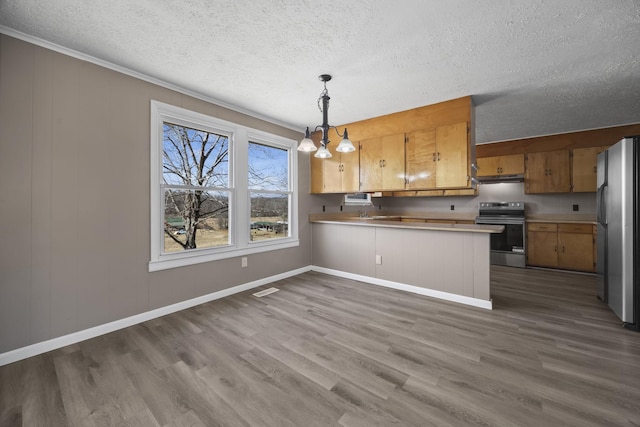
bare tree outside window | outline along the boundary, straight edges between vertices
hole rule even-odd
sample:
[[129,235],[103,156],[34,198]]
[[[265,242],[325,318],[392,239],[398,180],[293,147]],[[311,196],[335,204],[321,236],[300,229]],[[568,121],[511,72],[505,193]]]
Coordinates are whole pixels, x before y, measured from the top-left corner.
[[164,253],[226,245],[229,244],[228,219],[230,197],[229,184],[229,137],[210,132],[165,122],[163,126],[163,159],[162,163],[164,198]]
[[248,175],[250,199],[250,229],[251,240],[255,241],[278,238],[289,237],[289,212],[291,196],[289,180],[289,173],[288,150],[254,142],[250,142],[248,153]]

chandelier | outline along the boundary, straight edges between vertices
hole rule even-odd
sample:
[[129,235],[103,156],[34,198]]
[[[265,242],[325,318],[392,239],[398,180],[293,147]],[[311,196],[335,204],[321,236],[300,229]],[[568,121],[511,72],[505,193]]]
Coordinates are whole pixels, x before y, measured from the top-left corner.
[[322,132],[321,146],[318,150],[311,138],[309,127],[306,128],[305,136],[301,141],[298,147],[298,151],[308,152],[317,151],[314,156],[318,158],[331,158],[332,155],[326,146],[329,144],[328,133],[329,129],[334,129],[338,136],[343,138],[336,148],[336,152],[342,152],[346,153],[356,151],[352,143],[348,138],[348,133],[346,127],[341,135],[335,126],[330,126],[328,122],[328,111],[330,98],[325,84],[332,79],[332,75],[323,74],[318,77],[324,84],[324,89],[321,93],[318,99],[318,107],[323,115],[323,120],[322,125],[316,126],[314,132],[321,128]]

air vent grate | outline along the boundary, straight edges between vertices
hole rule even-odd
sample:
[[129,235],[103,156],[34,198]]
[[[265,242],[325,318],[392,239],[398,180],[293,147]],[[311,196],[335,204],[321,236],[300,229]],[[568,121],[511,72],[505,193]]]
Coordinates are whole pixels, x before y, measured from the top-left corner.
[[272,287],[255,293],[253,293],[253,296],[259,297],[263,297],[265,296],[273,293],[279,291],[279,289]]

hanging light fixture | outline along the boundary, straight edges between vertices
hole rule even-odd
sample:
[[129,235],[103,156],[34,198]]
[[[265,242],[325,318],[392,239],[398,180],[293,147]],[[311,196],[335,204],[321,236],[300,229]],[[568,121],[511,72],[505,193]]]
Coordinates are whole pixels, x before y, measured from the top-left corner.
[[343,138],[336,148],[336,152],[352,152],[356,149],[348,138],[348,133],[346,127],[343,134],[340,134],[338,130],[335,126],[330,126],[328,122],[328,111],[330,98],[325,84],[332,79],[332,75],[323,74],[318,77],[324,84],[324,89],[321,93],[318,99],[318,107],[323,114],[323,124],[316,126],[315,131],[321,128],[322,132],[321,147],[317,148],[311,138],[309,127],[306,128],[305,136],[299,145],[297,150],[307,152],[317,151],[314,156],[318,158],[328,158],[333,157],[327,147],[329,143],[328,134],[329,129],[334,129],[339,137]]

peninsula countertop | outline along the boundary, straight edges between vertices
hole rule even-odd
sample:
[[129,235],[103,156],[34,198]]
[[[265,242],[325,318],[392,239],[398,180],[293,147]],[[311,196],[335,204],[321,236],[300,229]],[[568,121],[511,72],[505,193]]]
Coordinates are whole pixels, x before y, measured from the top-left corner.
[[[444,223],[429,223],[429,218],[419,217],[412,215],[408,216],[402,215],[386,215],[363,217],[353,216],[349,216],[338,214],[313,214],[309,216],[309,222],[314,223],[328,223],[350,225],[369,227],[379,227],[409,229],[422,230],[459,232],[482,233],[501,233],[505,227],[499,225],[486,225],[466,224]],[[427,222],[416,222],[415,219],[423,219]]]

